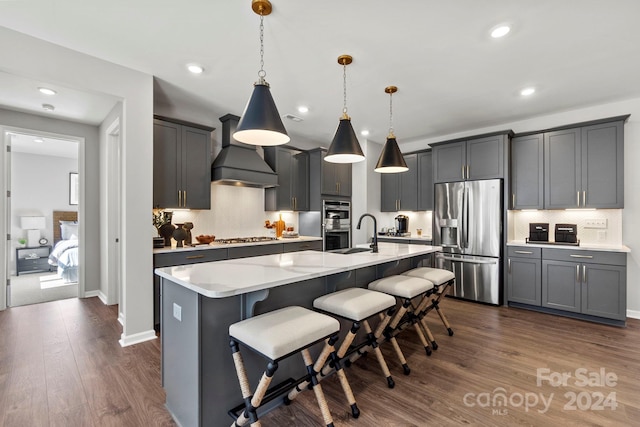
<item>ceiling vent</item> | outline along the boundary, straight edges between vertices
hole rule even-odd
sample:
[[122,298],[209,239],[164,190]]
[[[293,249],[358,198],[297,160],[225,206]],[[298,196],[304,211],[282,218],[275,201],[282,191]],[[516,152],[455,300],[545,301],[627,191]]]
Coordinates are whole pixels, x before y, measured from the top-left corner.
[[283,117],[287,119],[291,120],[295,122],[302,122],[304,119],[300,117],[296,116],[292,114],[285,114]]

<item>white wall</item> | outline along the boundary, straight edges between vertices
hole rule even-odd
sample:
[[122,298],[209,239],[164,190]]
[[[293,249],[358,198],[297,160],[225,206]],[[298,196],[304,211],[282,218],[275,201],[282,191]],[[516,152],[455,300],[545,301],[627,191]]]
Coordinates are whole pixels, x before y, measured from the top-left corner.
[[[12,244],[11,249],[15,249],[18,238],[26,237],[26,231],[20,228],[20,216],[45,216],[46,229],[40,231],[40,236],[48,239],[50,245],[53,245],[53,223],[52,214],[53,210],[77,211],[77,206],[69,206],[69,172],[77,172],[78,164],[77,159],[49,156],[17,152],[13,150],[11,157],[11,228]],[[10,257],[11,262],[10,267],[11,274],[15,276],[15,251],[11,250]]]
[[[153,328],[152,249],[151,240],[154,234],[149,226],[149,213],[152,205],[153,107],[153,83],[152,76],[0,27],[0,52],[20,52],[20,55],[4,55],[2,62],[3,70],[29,78],[75,88],[89,92],[109,94],[123,100],[123,112],[121,128],[123,148],[123,200],[122,249],[124,258],[123,271],[123,290],[124,322],[121,344],[126,345],[156,337]],[[87,234],[95,233],[94,239],[87,242],[95,245],[94,251],[99,254],[99,222],[92,230],[89,226],[89,217],[99,221],[99,150],[96,142],[94,152],[85,153],[87,162],[95,162],[93,169],[87,164],[86,188],[81,188],[84,196],[95,197],[95,202],[86,204]],[[100,265],[94,267],[96,276],[93,283],[99,284]],[[88,194],[93,189],[95,196]],[[94,140],[98,140],[97,129]]]

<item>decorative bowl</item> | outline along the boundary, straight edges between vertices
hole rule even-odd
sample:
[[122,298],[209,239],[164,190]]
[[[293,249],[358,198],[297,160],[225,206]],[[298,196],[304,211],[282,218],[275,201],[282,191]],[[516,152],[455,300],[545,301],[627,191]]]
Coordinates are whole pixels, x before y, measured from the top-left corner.
[[199,235],[195,237],[198,242],[204,244],[213,242],[215,239],[215,235]]

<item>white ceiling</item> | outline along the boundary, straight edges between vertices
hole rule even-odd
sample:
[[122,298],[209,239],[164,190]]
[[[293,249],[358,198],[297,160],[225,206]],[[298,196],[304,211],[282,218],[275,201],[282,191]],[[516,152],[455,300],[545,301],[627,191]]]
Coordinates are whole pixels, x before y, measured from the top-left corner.
[[[396,2],[385,0],[356,1],[328,0],[318,2],[273,0],[273,13],[265,18],[265,68],[280,115],[293,114],[305,119],[300,123],[284,120],[290,134],[329,144],[343,109],[342,68],[336,61],[339,54],[351,54],[355,60],[347,69],[348,110],[356,131],[369,128],[371,141],[383,142],[389,128],[389,99],[383,88],[392,84],[400,88],[393,98],[394,129],[399,143],[506,123],[540,115],[640,96],[639,0],[519,0],[459,0],[455,1],[411,0]],[[259,17],[252,12],[249,0],[221,1],[115,0],[99,3],[76,0],[0,1],[0,25],[156,76],[156,103],[195,106],[214,122],[225,113],[241,114],[259,70]],[[33,97],[33,86],[17,85],[7,92],[7,72],[0,74],[0,105],[41,112],[42,96]],[[489,37],[489,29],[505,21],[514,28],[506,38],[495,40]],[[96,122],[87,105],[68,114],[76,121]],[[200,62],[206,69],[202,76],[188,75],[185,63]],[[65,105],[67,90],[62,88],[50,103]],[[519,95],[520,88],[533,85],[538,91],[526,99]],[[295,109],[303,103],[311,109],[304,115]],[[76,92],[73,104],[83,102]]]
[[10,132],[11,136],[11,148],[12,152],[16,152],[40,155],[61,157],[77,159],[79,147],[77,141],[67,140],[43,136],[30,133],[26,133]]

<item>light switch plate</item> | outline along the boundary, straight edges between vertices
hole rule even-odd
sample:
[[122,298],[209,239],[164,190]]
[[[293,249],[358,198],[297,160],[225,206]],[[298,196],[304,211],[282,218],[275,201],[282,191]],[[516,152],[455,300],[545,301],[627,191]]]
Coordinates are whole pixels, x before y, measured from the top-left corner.
[[181,321],[181,306],[175,303],[173,303],[173,317],[177,319],[179,321]]
[[585,228],[596,229],[606,229],[607,227],[607,219],[587,219],[585,222]]

